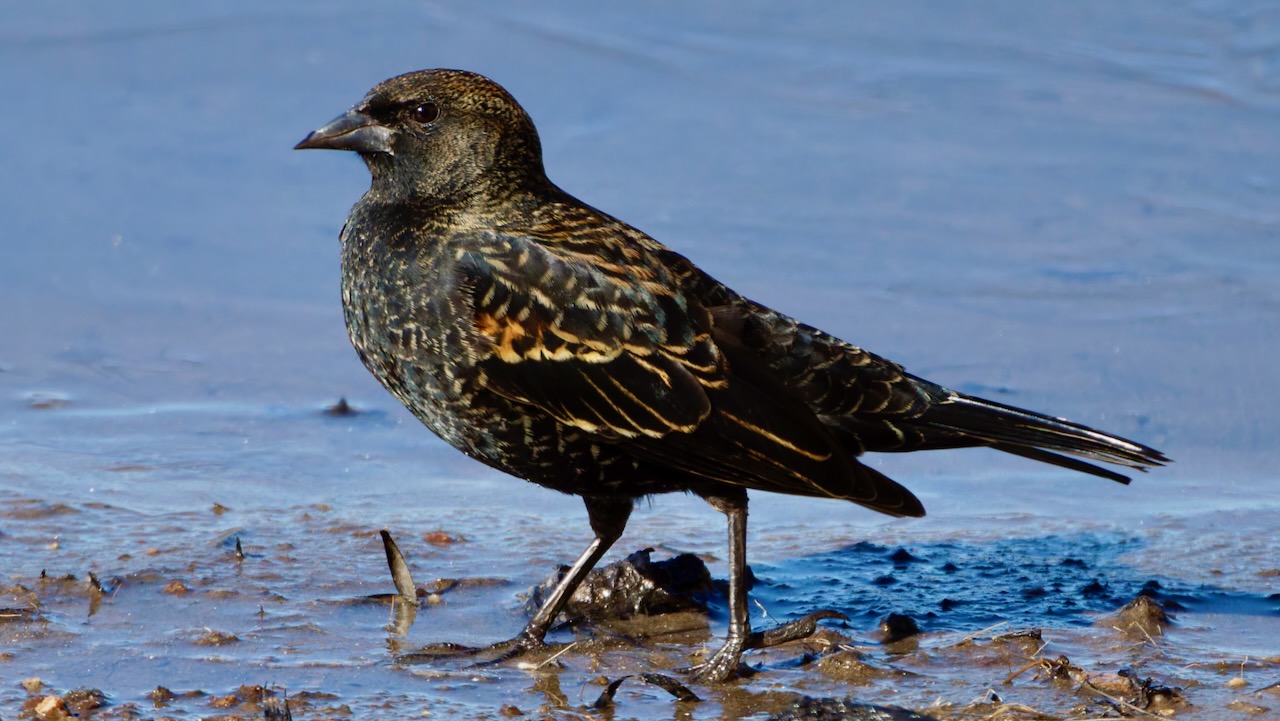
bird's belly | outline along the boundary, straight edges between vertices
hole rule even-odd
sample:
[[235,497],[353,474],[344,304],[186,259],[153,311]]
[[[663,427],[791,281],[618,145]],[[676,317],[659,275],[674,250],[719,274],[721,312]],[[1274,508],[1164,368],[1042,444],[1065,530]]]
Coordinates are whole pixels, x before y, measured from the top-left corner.
[[368,370],[417,418],[443,440],[469,456],[499,470],[553,490],[580,495],[621,495],[635,497],[680,489],[669,475],[658,472],[610,444],[598,442],[582,431],[562,424],[533,406],[517,403],[480,386],[477,373],[464,352],[448,349],[449,330],[425,333],[411,351],[403,340],[413,335],[413,330],[386,323],[368,322],[369,314],[348,311],[348,330],[353,344]]
[[[622,496],[635,497],[679,489],[670,476],[647,467],[639,460],[611,445],[601,443],[579,430],[565,425],[535,408],[463,383],[445,387],[429,378],[402,389],[388,387],[420,421],[445,441],[469,456],[503,472],[557,491],[586,496]],[[405,370],[400,377],[413,379],[422,372],[415,368]],[[436,394],[421,392],[434,382]]]

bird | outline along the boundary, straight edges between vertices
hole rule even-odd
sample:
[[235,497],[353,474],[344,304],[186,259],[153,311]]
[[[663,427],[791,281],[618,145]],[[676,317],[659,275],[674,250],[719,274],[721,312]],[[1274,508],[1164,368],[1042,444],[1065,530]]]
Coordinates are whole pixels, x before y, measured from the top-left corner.
[[718,684],[741,675],[743,652],[812,632],[814,617],[786,625],[781,633],[753,634],[748,613],[746,539],[749,490],[847,501],[892,516],[923,517],[925,508],[911,491],[860,460],[864,453],[985,447],[1122,483],[1131,479],[1094,461],[1142,472],[1170,461],[1160,450],[1070,421],[961,393],[907,372],[901,365],[743,296],[649,235],[567,193],[547,178],[538,130],[511,93],[485,76],[464,70],[434,69],[402,74],[377,84],[350,110],[307,135],[295,148],[356,152],[372,178],[340,231],[342,303],[351,344],[371,374],[430,430],[458,450],[491,468],[583,500],[594,538],[518,635],[502,645],[507,656],[538,650],[572,593],[622,533],[636,501],[667,492],[693,493],[726,516],[728,529],[728,629],[724,645],[688,670],[699,681]]

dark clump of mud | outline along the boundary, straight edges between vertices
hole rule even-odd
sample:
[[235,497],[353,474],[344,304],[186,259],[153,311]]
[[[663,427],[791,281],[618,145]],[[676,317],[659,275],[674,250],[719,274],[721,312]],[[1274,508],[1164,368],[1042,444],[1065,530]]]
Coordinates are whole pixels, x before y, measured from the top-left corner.
[[[35,694],[25,702],[20,713],[20,717],[33,718],[39,721],[60,721],[91,716],[107,705],[107,697],[101,690],[90,688],[79,688],[61,695],[55,694]],[[33,687],[40,689],[39,679],[28,679],[23,685],[29,690]]]
[[[692,554],[683,554],[661,561],[651,561],[652,548],[633,552],[624,559],[591,571],[569,600],[563,617],[567,622],[584,621],[624,620],[639,615],[658,615],[682,611],[706,611],[708,597],[714,590],[710,574],[704,563]],[[563,565],[558,572],[532,589],[526,602],[526,612],[533,614],[569,569]]]
[[1153,639],[1162,635],[1170,623],[1169,615],[1159,601],[1149,595],[1141,594],[1123,606],[1114,614],[1099,621],[1100,625],[1105,625],[1118,629],[1123,634]]
[[40,721],[70,721],[74,719],[131,719],[152,718],[154,713],[160,718],[186,717],[190,714],[233,721],[292,721],[293,708],[300,708],[323,717],[350,717],[350,709],[317,703],[326,699],[326,694],[302,694],[291,699],[280,690],[259,685],[243,685],[227,693],[219,694],[196,690],[177,693],[162,686],[155,688],[143,703],[133,701],[112,705],[104,691],[92,688],[81,688],[62,693],[45,693],[39,679],[28,679],[23,684],[32,695],[22,705],[18,718]]
[[887,645],[897,643],[915,636],[921,633],[920,627],[914,618],[905,614],[892,613],[885,617],[879,624],[879,631],[882,643]]
[[323,414],[332,417],[347,417],[359,415],[361,412],[349,403],[345,397],[339,399],[337,402],[325,408]]
[[922,715],[906,709],[858,703],[845,699],[803,697],[786,710],[769,716],[767,721],[936,721],[933,717]]
[[821,655],[816,665],[818,671],[832,680],[855,686],[864,686],[879,681],[906,676],[906,672],[881,666],[867,661],[867,655],[847,645],[842,644],[833,647]]
[[615,697],[622,684],[633,679],[645,684],[659,688],[671,695],[675,699],[682,702],[698,702],[702,700],[684,684],[674,678],[663,674],[650,673],[624,676],[610,682],[604,691],[590,707],[594,709],[604,709],[613,707]]

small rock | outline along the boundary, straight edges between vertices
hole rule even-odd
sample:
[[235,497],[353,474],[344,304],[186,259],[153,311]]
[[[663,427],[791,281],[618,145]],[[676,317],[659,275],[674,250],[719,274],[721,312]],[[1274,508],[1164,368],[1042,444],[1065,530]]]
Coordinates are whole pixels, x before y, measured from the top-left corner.
[[865,685],[874,680],[892,676],[894,673],[871,665],[865,662],[861,654],[851,650],[843,650],[834,653],[822,656],[818,661],[816,665],[819,671],[832,679],[846,683]]
[[1256,704],[1240,700],[1235,700],[1227,704],[1227,708],[1239,712],[1254,716],[1258,716],[1269,712],[1270,708]]
[[1141,637],[1154,637],[1162,635],[1164,629],[1170,622],[1168,615],[1159,602],[1147,595],[1139,595],[1116,612],[1113,616],[1104,619],[1099,623],[1117,628],[1126,635]]
[[424,534],[423,541],[429,544],[436,545],[449,545],[460,542],[464,542],[467,540],[461,536],[451,534],[443,530],[436,530]]
[[802,697],[786,710],[768,717],[768,721],[933,721],[933,717],[928,717],[906,709],[895,707],[876,706],[868,704],[855,703],[848,699]]
[[338,402],[325,408],[323,412],[326,415],[336,417],[345,417],[358,415],[361,412],[351,406],[345,397],[341,397]]
[[232,708],[240,704],[240,700],[235,694],[216,697],[210,700],[210,704],[213,708],[222,709]]
[[238,637],[230,633],[211,630],[195,641],[195,645],[206,646],[219,646],[239,642]]
[[37,699],[33,699],[34,703],[30,701],[24,705],[24,715],[31,715],[40,721],[60,721],[71,718],[66,706],[61,697],[50,695]]
[[168,688],[161,686],[157,686],[154,690],[150,692],[149,697],[155,706],[159,707],[164,705],[175,699],[176,695]]
[[263,699],[269,697],[271,692],[261,685],[242,685],[237,690],[237,695],[243,702],[250,703],[261,703]]
[[879,627],[882,644],[891,644],[919,634],[921,630],[915,620],[908,615],[891,613],[880,622]]
[[43,683],[41,679],[37,677],[30,677],[21,682],[22,687],[30,694],[36,694],[42,689]]
[[899,548],[888,558],[896,565],[906,565],[911,563],[920,562],[924,560],[912,554],[904,548]]
[[83,717],[89,712],[96,710],[105,706],[107,702],[106,696],[100,689],[86,688],[80,688],[71,691],[63,696],[63,701],[71,713],[78,717]]

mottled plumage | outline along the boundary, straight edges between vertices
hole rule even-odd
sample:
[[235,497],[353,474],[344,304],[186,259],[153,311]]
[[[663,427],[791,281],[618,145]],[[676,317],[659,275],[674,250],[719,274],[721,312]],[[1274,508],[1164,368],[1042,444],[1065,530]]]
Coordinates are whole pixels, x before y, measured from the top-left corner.
[[985,446],[1119,481],[1128,479],[1082,458],[1141,470],[1167,461],[1151,448],[1069,422],[967,396],[906,373],[900,366],[742,297],[642,232],[569,196],[545,178],[538,135],[528,115],[504,89],[479,74],[434,69],[398,76],[375,87],[353,110],[308,136],[298,147],[354,150],[364,159],[374,179],[342,230],[343,301],[350,338],[366,366],[419,419],[446,441],[489,466],[553,489],[583,497],[597,538],[514,644],[517,651],[539,645],[569,593],[622,531],[634,499],[654,493],[693,491],[730,516],[730,641],[698,671],[709,680],[732,676],[743,649],[764,643],[749,633],[744,585],[746,489],[848,500],[892,515],[921,516],[924,508],[909,491],[856,459],[863,451],[904,451]]

